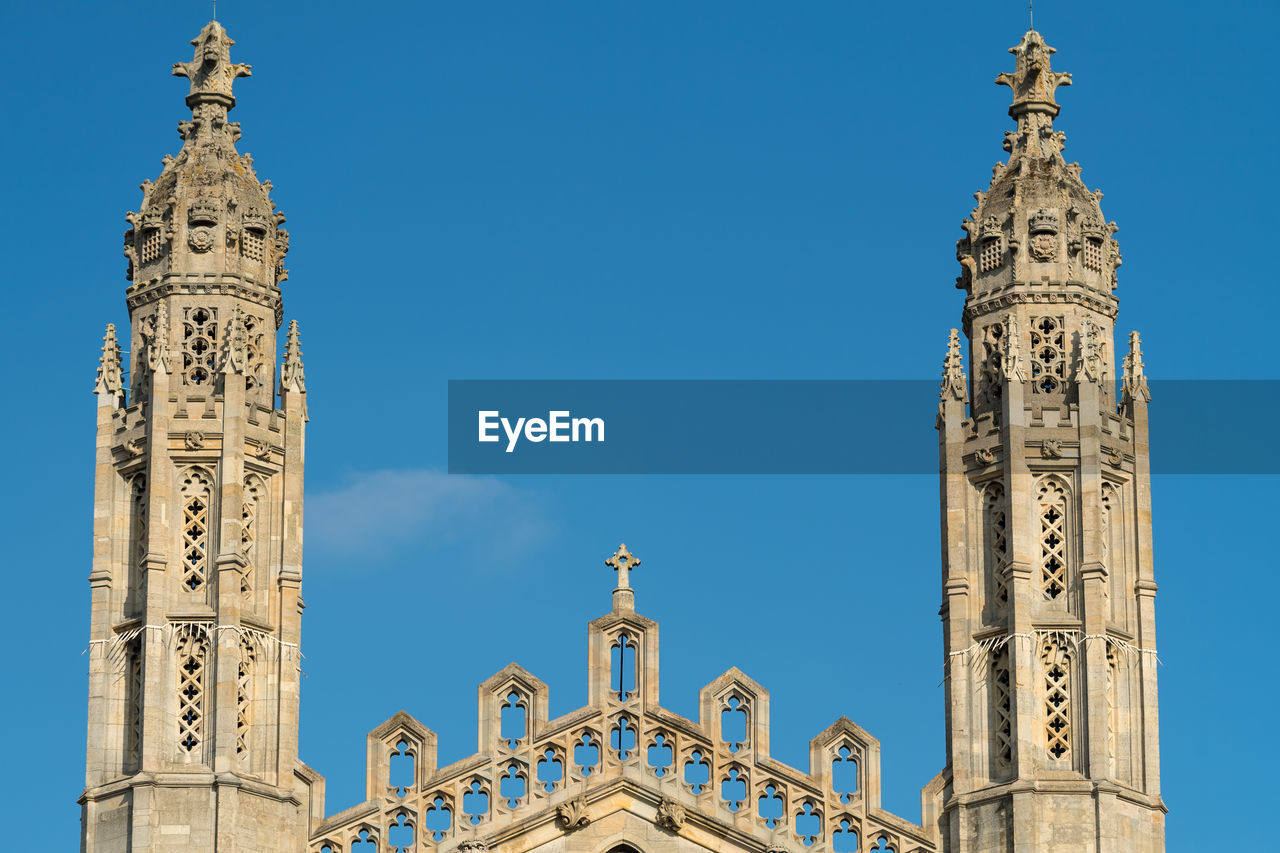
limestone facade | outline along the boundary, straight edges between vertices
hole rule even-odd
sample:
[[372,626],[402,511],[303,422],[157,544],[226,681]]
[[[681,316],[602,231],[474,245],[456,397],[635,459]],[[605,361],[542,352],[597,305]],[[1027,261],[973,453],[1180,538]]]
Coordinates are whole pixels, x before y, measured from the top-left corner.
[[1163,808],[1159,787],[1146,383],[1137,333],[1120,368],[1113,357],[1117,244],[1077,166],[1063,161],[1055,89],[1071,79],[1050,69],[1051,49],[1031,30],[1014,49],[1015,71],[996,80],[1014,90],[1008,162],[998,164],[957,245],[972,377],[965,374],[959,329],[952,331],[944,366],[939,413],[947,715],[947,767],[924,788],[919,825],[880,808],[880,743],[845,717],[812,739],[808,769],[789,768],[769,755],[769,693],[735,668],[702,688],[696,722],[660,705],[658,624],[636,613],[631,574],[641,562],[624,545],[605,562],[618,573],[610,612],[588,625],[588,705],[550,720],[547,685],[513,663],[478,688],[478,752],[438,768],[435,733],[404,711],[368,734],[365,801],[326,817],[323,782],[297,755],[306,391],[297,323],[290,323],[280,364],[276,358],[288,237],[270,191],[236,147],[233,82],[251,69],[230,60],[231,38],[213,21],[194,39],[195,56],[172,71],[190,81],[182,149],[143,190],[141,209],[127,216],[131,373],[126,377],[116,330],[108,325],[98,372],[89,712],[81,851],[305,852],[502,850],[509,853],[805,850],[984,853],[1000,851],[1163,851]]
[[239,126],[227,118],[235,103],[231,83],[251,70],[230,61],[231,38],[213,21],[195,38],[193,61],[174,65],[173,74],[189,78],[191,118],[177,128],[184,144],[176,158],[166,156],[158,180],[144,182],[141,210],[127,215],[124,251],[128,260],[131,370],[126,383],[115,329],[108,326],[98,376],[88,736],[81,847],[90,851],[286,850],[304,847],[311,786],[320,780],[297,761],[299,653],[305,390],[297,328],[292,324],[277,386],[276,356],[288,233],[249,157],[236,152]]
[[1054,129],[1057,87],[1070,84],[1070,75],[1051,70],[1052,50],[1033,29],[1012,50],[1016,68],[995,81],[1012,88],[1016,130],[1005,134],[1009,161],[995,164],[990,189],[980,193],[957,247],[971,378],[964,375],[958,329],[952,331],[944,366],[939,412],[948,760],[941,781],[939,840],[947,851],[1080,851],[1143,853],[1164,850],[1159,774],[1147,391],[1138,333],[1131,333],[1117,402],[1113,343],[1119,250],[1099,205],[1103,193],[1085,189],[1079,164],[1063,160],[1064,133]]

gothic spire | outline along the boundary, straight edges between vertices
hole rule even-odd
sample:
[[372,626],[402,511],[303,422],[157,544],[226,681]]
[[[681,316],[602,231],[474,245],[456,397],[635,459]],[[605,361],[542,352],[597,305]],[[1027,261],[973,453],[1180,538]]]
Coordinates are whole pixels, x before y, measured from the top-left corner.
[[1145,376],[1140,337],[1138,331],[1132,331],[1129,336],[1129,350],[1123,361],[1123,386],[1126,400],[1136,399],[1149,403],[1150,395],[1147,380]]
[[967,382],[964,371],[959,338],[959,330],[951,328],[949,337],[948,348],[944,361],[940,397],[945,400],[950,399],[968,403]]
[[248,335],[244,320],[244,312],[237,303],[232,309],[231,317],[228,323],[226,335],[221,369],[224,374],[248,374],[249,346]]
[[[122,377],[121,351],[117,340],[115,325],[109,323],[106,327],[94,391],[100,397],[118,399],[123,390]],[[101,400],[101,404],[105,405],[109,400]]]
[[300,345],[298,324],[296,320],[291,320],[288,329],[284,361],[282,367],[280,381],[280,392],[283,396],[285,391],[291,391],[299,393],[305,393],[305,378]]
[[159,294],[149,286],[173,272],[185,276],[234,275],[257,291],[253,298],[278,302],[278,285],[287,275],[282,262],[288,250],[288,233],[281,227],[286,219],[270,198],[271,181],[259,181],[251,155],[239,153],[235,146],[241,135],[240,124],[229,120],[228,113],[235,105],[234,80],[251,75],[250,65],[231,62],[230,49],[234,42],[219,23],[211,20],[193,41],[193,60],[172,64],[172,74],[190,81],[186,102],[191,111],[190,119],[177,123],[182,146],[176,157],[166,156],[158,179],[142,183],[143,197],[141,211],[126,215],[130,226],[124,238],[130,274],[144,302]]

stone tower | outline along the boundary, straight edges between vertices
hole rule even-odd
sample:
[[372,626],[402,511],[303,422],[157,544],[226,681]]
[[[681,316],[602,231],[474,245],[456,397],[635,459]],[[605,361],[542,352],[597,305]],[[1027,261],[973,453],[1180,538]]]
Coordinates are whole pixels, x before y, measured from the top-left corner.
[[1121,255],[1099,205],[1102,195],[1082,184],[1080,165],[1063,160],[1064,133],[1054,129],[1056,89],[1072,81],[1049,66],[1053,49],[1032,29],[1014,49],[1015,70],[996,79],[1014,92],[1010,114],[1018,126],[1004,137],[1009,160],[995,165],[989,190],[980,193],[957,247],[972,378],[963,374],[958,330],[951,330],[939,411],[944,634],[947,657],[947,769],[943,772],[939,824],[944,849],[958,853],[1001,851],[1153,853],[1164,849],[1159,773],[1147,392],[1137,332],[1130,335],[1118,401],[1113,343],[1116,275]]
[[129,214],[123,246],[129,262],[130,374],[125,382],[115,328],[108,325],[98,375],[88,744],[82,818],[82,851],[274,851],[300,849],[306,838],[311,787],[320,781],[297,760],[303,466],[306,401],[296,323],[291,324],[277,391],[275,362],[288,234],[249,156],[236,153],[239,125],[228,120],[234,80],[251,70],[230,60],[231,40],[218,22],[209,22],[194,41],[193,61],[173,65],[173,75],[189,78],[191,119],[178,124],[183,144],[177,158],[166,156],[157,182],[144,181],[141,212]]

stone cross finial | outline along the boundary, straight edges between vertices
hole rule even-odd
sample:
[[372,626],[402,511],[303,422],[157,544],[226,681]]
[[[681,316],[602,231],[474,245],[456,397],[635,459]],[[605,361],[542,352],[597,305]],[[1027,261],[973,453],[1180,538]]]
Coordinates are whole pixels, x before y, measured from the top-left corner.
[[235,79],[251,75],[251,66],[244,64],[232,64],[228,50],[235,43],[217,21],[210,21],[191,43],[195,48],[194,57],[191,62],[173,64],[173,75],[190,78],[191,85],[187,100],[189,105],[210,101],[221,103],[229,107],[234,105],[232,86]]
[[945,400],[950,399],[967,402],[967,382],[963,368],[958,329],[950,329],[948,348],[944,361],[940,397]]
[[291,391],[299,393],[305,393],[305,379],[302,358],[302,352],[300,348],[298,324],[296,320],[291,320],[288,329],[284,361],[281,369],[280,386],[280,393]]
[[1129,351],[1123,362],[1123,381],[1125,400],[1138,399],[1144,402],[1150,402],[1150,393],[1145,375],[1141,349],[1140,337],[1138,331],[1132,331],[1129,336]]
[[629,582],[629,571],[639,566],[641,561],[629,552],[626,545],[622,543],[616,553],[610,558],[605,561],[607,565],[615,569],[618,573],[618,590],[630,589]]
[[114,324],[108,324],[103,339],[103,344],[94,391],[101,398],[98,404],[103,405],[113,402],[110,398],[119,396],[123,389],[121,355]]

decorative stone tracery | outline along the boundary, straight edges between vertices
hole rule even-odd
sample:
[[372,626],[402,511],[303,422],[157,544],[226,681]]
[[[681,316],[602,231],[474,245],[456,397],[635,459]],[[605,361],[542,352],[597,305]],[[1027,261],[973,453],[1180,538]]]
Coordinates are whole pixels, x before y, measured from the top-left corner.
[[[422,756],[412,785],[393,789],[384,755],[397,738],[412,744],[435,735],[401,712],[370,734],[369,795],[379,797],[376,813],[358,810],[336,816],[316,829],[310,851],[319,853],[328,839],[349,837],[358,826],[381,828],[383,838],[401,814],[424,815],[419,845],[445,853],[476,831],[490,838],[507,837],[520,826],[536,825],[542,812],[563,832],[590,833],[619,819],[619,794],[634,797],[631,811],[650,809],[653,823],[668,833],[706,832],[727,824],[754,837],[758,849],[782,836],[798,849],[826,844],[841,829],[874,837],[889,831],[911,839],[911,853],[937,850],[927,831],[882,811],[879,802],[879,744],[844,717],[812,741],[809,772],[792,769],[768,756],[768,692],[738,670],[731,670],[700,691],[698,720],[688,720],[663,708],[657,701],[657,624],[635,613],[629,576],[619,577],[628,596],[614,596],[614,612],[591,623],[591,703],[556,720],[548,718],[547,687],[513,663],[480,686],[480,752],[449,767],[436,769],[433,754]],[[617,677],[618,650],[635,644],[635,683]],[[528,711],[524,723],[507,728],[503,712],[516,708]],[[640,562],[627,551],[627,571]]]

